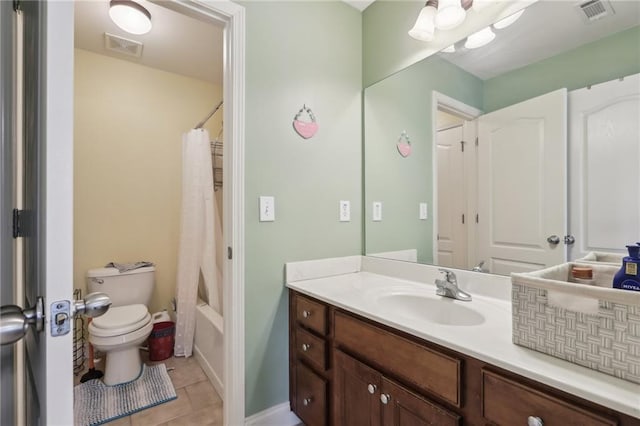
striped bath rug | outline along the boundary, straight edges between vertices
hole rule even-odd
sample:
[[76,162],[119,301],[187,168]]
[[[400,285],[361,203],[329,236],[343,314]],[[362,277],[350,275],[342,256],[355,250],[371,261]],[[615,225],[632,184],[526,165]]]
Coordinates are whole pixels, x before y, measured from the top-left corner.
[[99,379],[90,380],[74,387],[74,410],[75,426],[99,425],[163,403],[178,398],[164,363],[151,366],[144,365],[140,377],[130,382],[113,386],[106,385]]

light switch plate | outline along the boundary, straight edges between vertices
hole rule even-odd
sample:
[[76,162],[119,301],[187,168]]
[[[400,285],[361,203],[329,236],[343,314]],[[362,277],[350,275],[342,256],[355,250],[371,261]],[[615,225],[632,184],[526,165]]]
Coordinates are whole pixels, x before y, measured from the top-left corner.
[[345,200],[341,200],[340,202],[339,200],[339,221],[342,222],[349,222],[350,220],[350,201]]
[[378,201],[374,201],[373,204],[373,211],[372,218],[373,216],[373,221],[382,221],[382,202]]
[[419,203],[419,219],[422,220],[427,220],[428,218],[428,208],[427,203]]
[[275,198],[272,196],[259,196],[259,207],[260,211],[259,218],[260,222],[264,222],[275,221]]

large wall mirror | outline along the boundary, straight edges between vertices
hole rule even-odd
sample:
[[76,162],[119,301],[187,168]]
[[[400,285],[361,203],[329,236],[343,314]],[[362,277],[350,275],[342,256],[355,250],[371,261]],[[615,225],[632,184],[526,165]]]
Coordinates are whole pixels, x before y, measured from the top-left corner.
[[540,0],[527,8],[516,22],[505,28],[492,27],[495,37],[491,43],[475,49],[465,47],[466,39],[455,43],[453,52],[440,52],[364,89],[365,251],[367,255],[501,274],[533,270],[574,259],[626,252],[625,245],[640,239],[640,1],[592,1],[585,8],[574,2]]

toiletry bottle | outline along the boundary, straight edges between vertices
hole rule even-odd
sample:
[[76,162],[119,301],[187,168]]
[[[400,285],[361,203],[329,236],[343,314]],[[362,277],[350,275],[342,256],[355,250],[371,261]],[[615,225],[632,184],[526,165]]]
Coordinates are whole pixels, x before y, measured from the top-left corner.
[[593,277],[593,268],[586,266],[574,266],[571,271],[572,281],[576,283],[582,284],[595,285],[595,281]]
[[622,268],[614,275],[613,286],[615,288],[627,290],[640,291],[640,245],[636,244],[637,245],[627,245],[629,256],[623,258]]

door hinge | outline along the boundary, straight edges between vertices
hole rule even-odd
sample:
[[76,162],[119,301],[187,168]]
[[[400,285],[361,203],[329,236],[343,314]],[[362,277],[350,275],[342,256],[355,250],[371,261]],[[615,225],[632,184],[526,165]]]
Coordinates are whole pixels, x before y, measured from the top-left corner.
[[229,260],[232,260],[233,257],[232,248],[228,246],[227,249],[227,256]]
[[466,215],[462,214],[462,224],[465,224],[465,216]]
[[13,233],[13,238],[24,237],[24,227],[23,229],[24,221],[24,210],[17,209],[13,209],[13,223],[12,227]]
[[479,214],[476,214],[475,218],[475,222],[478,223],[479,223]]
[[477,136],[475,139],[475,146],[477,147],[479,144],[479,140]]
[[460,141],[461,147],[461,152],[464,152],[464,147],[465,143],[464,141]]

